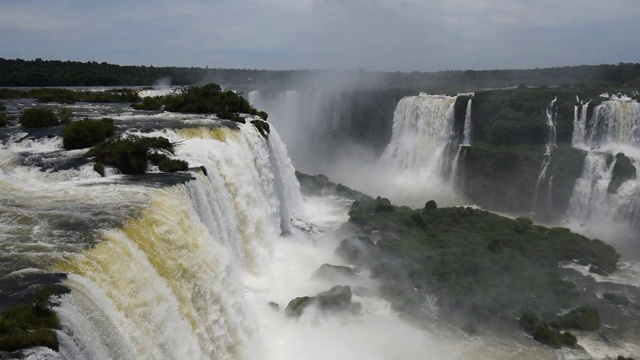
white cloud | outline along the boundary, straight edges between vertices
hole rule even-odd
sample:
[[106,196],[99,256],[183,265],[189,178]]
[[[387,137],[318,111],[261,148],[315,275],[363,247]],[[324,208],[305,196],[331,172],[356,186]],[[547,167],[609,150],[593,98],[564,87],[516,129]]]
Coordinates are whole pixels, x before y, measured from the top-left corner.
[[7,0],[0,15],[0,30],[3,34],[0,45],[14,53],[2,53],[6,57],[50,57],[118,62],[161,65],[289,68],[360,67],[389,70],[436,70],[459,68],[537,67],[586,63],[633,61],[640,59],[640,45],[637,35],[626,34],[640,30],[637,20],[640,0],[583,1],[447,0],[192,0],[183,1],[150,0],[98,2],[74,0]]

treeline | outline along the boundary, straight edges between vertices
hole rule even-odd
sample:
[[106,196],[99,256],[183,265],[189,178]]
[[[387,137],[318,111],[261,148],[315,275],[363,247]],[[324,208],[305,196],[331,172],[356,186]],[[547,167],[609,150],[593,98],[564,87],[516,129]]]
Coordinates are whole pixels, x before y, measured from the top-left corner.
[[179,67],[125,66],[94,62],[79,62],[75,61],[6,59],[0,58],[0,86],[147,86],[152,85],[161,79],[169,79],[173,85],[194,85],[212,82],[240,89],[288,88],[314,84],[317,79],[342,81],[346,80],[357,88],[380,89],[412,89],[445,92],[470,91],[485,88],[496,88],[521,85],[539,86],[594,85],[640,86],[640,63],[622,63],[615,65],[589,65],[526,70],[501,70],[421,72],[372,72],[366,71],[296,70],[276,71],[270,70]]

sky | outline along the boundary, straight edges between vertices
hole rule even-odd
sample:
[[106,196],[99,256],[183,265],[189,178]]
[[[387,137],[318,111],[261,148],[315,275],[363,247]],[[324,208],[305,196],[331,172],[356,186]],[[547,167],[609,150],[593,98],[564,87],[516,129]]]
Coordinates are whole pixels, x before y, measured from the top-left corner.
[[359,69],[390,71],[438,71],[442,70],[536,68],[589,64],[640,62],[640,0],[302,0],[2,0],[0,7],[0,58],[73,60],[106,62],[125,65],[179,66],[269,69]]

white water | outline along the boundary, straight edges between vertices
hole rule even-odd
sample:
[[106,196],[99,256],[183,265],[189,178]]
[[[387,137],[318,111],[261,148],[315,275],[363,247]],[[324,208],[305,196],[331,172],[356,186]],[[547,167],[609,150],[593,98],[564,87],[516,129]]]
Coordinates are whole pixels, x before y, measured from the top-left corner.
[[572,146],[589,151],[584,166],[583,174],[574,187],[567,214],[570,223],[575,227],[584,231],[593,236],[601,236],[606,239],[615,228],[617,233],[631,233],[630,237],[637,236],[637,230],[629,229],[640,225],[640,179],[633,179],[625,181],[615,194],[608,194],[607,189],[615,161],[608,166],[606,164],[607,153],[614,156],[621,151],[631,158],[638,172],[640,168],[640,104],[627,98],[613,97],[594,108],[592,118],[587,118],[587,109],[588,103],[583,105],[581,110],[576,106],[574,114],[574,128]]
[[[420,330],[400,320],[387,302],[375,297],[353,297],[364,305],[362,316],[326,317],[311,310],[298,320],[285,317],[282,310],[292,297],[317,294],[335,284],[310,277],[322,263],[342,264],[333,251],[345,235],[332,232],[347,220],[348,201],[337,198],[300,198],[289,157],[275,129],[267,142],[251,125],[240,125],[240,130],[200,128],[155,130],[145,136],[165,136],[177,143],[176,156],[188,161],[192,167],[206,166],[208,177],[196,171],[193,182],[161,188],[122,181],[127,178],[116,174],[102,179],[87,164],[76,170],[43,172],[32,166],[18,165],[20,156],[45,156],[55,159],[81,153],[59,151],[59,138],[3,145],[0,155],[0,183],[3,209],[12,216],[2,216],[2,256],[25,257],[47,269],[71,273],[65,283],[73,292],[61,298],[58,310],[64,327],[59,333],[61,354],[36,348],[30,358],[102,359],[330,359],[510,359],[589,358],[583,353],[564,355],[516,335],[514,339],[501,339],[491,336],[469,337],[433,317]],[[291,236],[280,236],[290,214],[315,224],[311,235],[291,227]],[[75,218],[88,223],[76,232],[59,232],[64,219]],[[375,288],[376,284],[364,272],[350,284]],[[280,312],[269,308],[270,300],[280,304]],[[125,115],[118,119],[135,122],[142,119]],[[205,118],[201,123],[216,124]],[[118,220],[129,219],[120,226]]]
[[463,133],[463,144],[461,145],[471,145],[471,132],[472,128],[471,119],[472,103],[472,99],[469,99],[467,105],[465,115],[465,119]]
[[576,145],[582,145],[588,147],[595,147],[607,144],[628,144],[636,147],[640,147],[640,103],[626,98],[612,98],[611,100],[605,101],[594,109],[591,120],[586,118],[586,105],[583,106],[583,114],[578,122],[578,131],[574,131],[573,143]]
[[[556,119],[557,111],[555,105],[557,98],[554,98],[548,106],[546,112],[547,125],[549,129],[548,141],[544,149],[543,160],[541,166],[541,170],[537,180],[534,192],[534,196],[532,202],[532,212],[536,212],[540,205],[540,199],[539,199],[541,187],[543,182],[547,176],[548,167],[551,161],[551,156],[553,151],[557,146],[556,142],[557,138],[556,127]],[[548,191],[547,198],[551,197],[551,178],[549,180],[547,188]]]
[[424,196],[439,192],[448,194],[450,199],[454,197],[452,187],[449,178],[451,174],[452,157],[452,150],[454,143],[454,111],[455,97],[420,94],[419,96],[406,97],[400,100],[394,113],[392,136],[391,140],[380,159],[380,163],[384,165],[392,175],[392,186],[400,192],[414,196],[424,194],[418,197],[423,204],[427,200]]

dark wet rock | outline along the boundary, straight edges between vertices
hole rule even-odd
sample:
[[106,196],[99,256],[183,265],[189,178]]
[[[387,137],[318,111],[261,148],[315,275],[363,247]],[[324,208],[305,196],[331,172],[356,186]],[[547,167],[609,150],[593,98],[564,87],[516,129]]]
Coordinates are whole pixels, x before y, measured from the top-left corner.
[[312,277],[316,278],[320,278],[328,280],[333,280],[341,278],[345,278],[354,277],[357,273],[355,269],[351,267],[345,266],[340,266],[328,264],[324,263],[319,269],[315,271]]
[[329,290],[319,293],[313,297],[305,296],[296,298],[290,301],[285,311],[288,316],[296,317],[302,315],[306,308],[311,305],[317,306],[320,311],[329,313],[342,312],[349,312],[353,314],[357,314],[360,313],[361,305],[357,303],[351,303],[352,293],[350,286],[342,286],[338,285],[333,287]]

